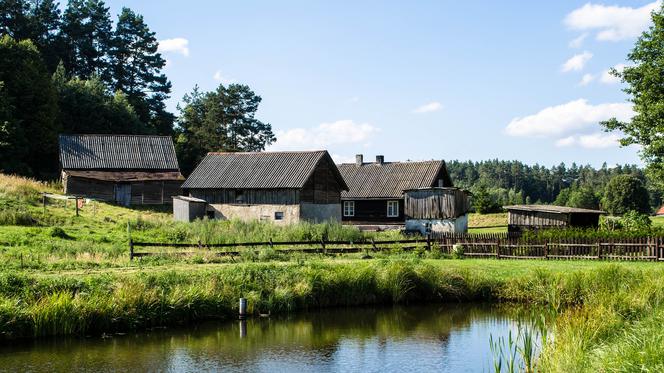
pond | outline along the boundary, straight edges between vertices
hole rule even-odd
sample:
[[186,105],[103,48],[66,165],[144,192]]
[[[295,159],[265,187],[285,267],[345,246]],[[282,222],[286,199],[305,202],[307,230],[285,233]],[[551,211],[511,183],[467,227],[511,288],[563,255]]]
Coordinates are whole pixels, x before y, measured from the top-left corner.
[[517,332],[517,312],[510,308],[486,305],[438,304],[422,306],[340,308],[306,312],[288,316],[249,319],[245,321],[208,322],[198,325],[100,337],[74,338],[59,338],[15,342],[0,347],[0,371],[63,372],[123,372],[127,371],[162,372],[238,371],[259,372],[304,371],[327,372],[391,372],[416,371],[465,372],[490,371],[492,358],[489,340],[491,335],[495,338]]

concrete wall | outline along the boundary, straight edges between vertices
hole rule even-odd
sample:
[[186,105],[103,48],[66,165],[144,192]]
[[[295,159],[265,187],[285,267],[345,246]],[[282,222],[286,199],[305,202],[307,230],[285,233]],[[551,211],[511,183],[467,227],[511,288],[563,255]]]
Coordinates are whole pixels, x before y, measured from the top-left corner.
[[203,202],[196,202],[188,201],[177,198],[173,198],[173,216],[175,221],[181,221],[190,222],[196,219],[201,219],[205,217],[206,211],[207,203]]
[[405,223],[405,229],[408,231],[418,231],[423,235],[427,234],[426,229],[427,224],[431,224],[431,233],[440,233],[444,232],[455,233],[466,233],[468,229],[468,215],[466,214],[454,219],[407,219]]
[[[236,204],[209,204],[214,211],[216,219],[222,219],[226,220],[235,219],[246,221],[258,220],[269,221],[279,224],[288,224],[297,223],[300,218],[300,205],[285,205],[263,204],[250,205]],[[283,220],[275,220],[275,212],[283,212]]]
[[341,222],[341,207],[340,203],[324,204],[301,203],[300,218],[314,223],[318,223],[328,221],[332,221]]

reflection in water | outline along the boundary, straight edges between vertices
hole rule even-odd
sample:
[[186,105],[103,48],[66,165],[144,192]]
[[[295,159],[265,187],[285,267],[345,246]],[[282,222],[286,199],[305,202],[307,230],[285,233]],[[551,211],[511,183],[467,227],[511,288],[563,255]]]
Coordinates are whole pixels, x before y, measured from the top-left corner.
[[170,329],[115,336],[111,338],[80,338],[52,339],[18,343],[0,347],[0,371],[66,372],[87,371],[103,372],[142,371],[258,371],[268,372],[289,371],[341,372],[356,371],[441,371],[446,372],[489,371],[491,357],[488,335],[500,336],[516,330],[516,317],[508,310],[488,306],[443,304],[438,305],[373,308],[347,308],[308,312],[286,317],[260,318],[247,320],[209,323],[178,329]]

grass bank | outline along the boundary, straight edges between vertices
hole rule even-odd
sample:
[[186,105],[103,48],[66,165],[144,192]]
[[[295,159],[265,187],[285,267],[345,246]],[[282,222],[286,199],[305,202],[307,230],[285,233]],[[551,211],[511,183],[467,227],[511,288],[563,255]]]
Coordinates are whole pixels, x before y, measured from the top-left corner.
[[542,371],[621,371],[639,367],[654,370],[662,367],[660,326],[664,318],[664,284],[660,281],[664,271],[654,263],[626,263],[548,262],[475,260],[387,260],[341,262],[319,261],[292,263],[250,263],[179,268],[158,267],[120,272],[39,274],[11,271],[0,272],[0,332],[4,338],[70,334],[84,335],[185,323],[203,319],[233,317],[237,311],[237,299],[241,296],[248,297],[251,313],[289,312],[300,309],[336,306],[430,302],[487,301],[545,305],[559,315],[551,327],[555,337],[544,347],[537,368]]

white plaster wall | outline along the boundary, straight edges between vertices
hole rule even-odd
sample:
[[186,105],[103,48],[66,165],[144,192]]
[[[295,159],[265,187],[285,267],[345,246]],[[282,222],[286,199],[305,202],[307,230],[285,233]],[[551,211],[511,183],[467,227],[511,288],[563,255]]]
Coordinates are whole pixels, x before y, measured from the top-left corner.
[[454,219],[408,219],[405,223],[405,229],[408,231],[418,231],[425,236],[426,232],[426,227],[427,223],[431,223],[431,232],[438,232],[461,233],[466,233],[468,229],[468,216],[466,214]]
[[[211,204],[210,207],[214,210],[216,219],[225,219],[223,220],[237,219],[245,221],[260,220],[269,221],[278,224],[290,224],[299,222],[300,218],[300,205],[285,205],[263,204],[250,205],[236,204]],[[283,212],[283,220],[274,220],[275,212]]]

